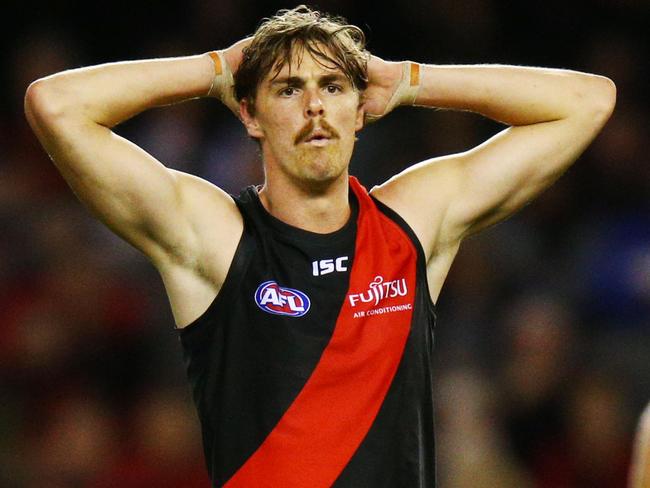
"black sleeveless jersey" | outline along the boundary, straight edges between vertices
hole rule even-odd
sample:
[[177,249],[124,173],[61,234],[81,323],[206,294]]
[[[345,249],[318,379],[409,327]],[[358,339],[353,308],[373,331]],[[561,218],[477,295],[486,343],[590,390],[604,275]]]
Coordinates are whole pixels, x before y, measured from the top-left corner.
[[432,387],[432,360],[434,309],[428,293],[424,253],[414,233],[396,213],[369,195],[354,177],[350,177],[351,218],[343,228],[330,234],[316,234],[286,224],[267,213],[252,186],[235,199],[244,221],[244,230],[222,289],[207,310],[180,333],[188,375],[201,424],[206,461],[213,486],[257,488],[380,487],[435,487]]

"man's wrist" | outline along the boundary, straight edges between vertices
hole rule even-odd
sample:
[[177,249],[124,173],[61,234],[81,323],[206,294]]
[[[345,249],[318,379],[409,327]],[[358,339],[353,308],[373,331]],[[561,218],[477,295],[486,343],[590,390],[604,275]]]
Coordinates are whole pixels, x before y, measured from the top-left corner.
[[205,96],[210,97],[219,98],[235,115],[239,116],[239,104],[235,98],[234,87],[234,78],[231,70],[222,51],[211,51],[205,54],[211,59],[214,69],[213,78],[209,89]]
[[415,104],[420,86],[420,64],[412,61],[406,61],[402,63],[402,76],[391,101],[394,105],[402,105],[411,106]]

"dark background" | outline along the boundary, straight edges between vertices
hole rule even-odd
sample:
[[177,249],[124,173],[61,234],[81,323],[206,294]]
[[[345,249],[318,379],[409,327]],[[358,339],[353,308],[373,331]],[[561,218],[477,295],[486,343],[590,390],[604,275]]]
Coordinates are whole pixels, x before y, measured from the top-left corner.
[[[311,5],[345,17],[366,31],[369,50],[386,59],[445,64],[503,63],[582,70],[610,76],[618,86],[617,110],[597,140],[554,186],[511,219],[465,242],[439,298],[436,342],[438,457],[441,487],[625,487],[635,424],[650,395],[650,171],[647,153],[649,106],[644,92],[648,90],[650,3],[641,0],[512,2],[496,0],[445,0],[386,3],[329,1]],[[200,439],[172,317],[159,276],[146,259],[99,224],[76,200],[27,127],[21,106],[25,90],[32,80],[61,70],[113,61],[195,54],[224,47],[253,32],[261,18],[296,4],[228,0],[68,2],[4,2],[0,14],[5,26],[0,35],[0,280],[0,487],[206,487]],[[201,100],[149,111],[118,127],[116,131],[140,145],[170,167],[197,174],[235,194],[246,184],[262,182],[260,157],[238,121],[215,100]],[[350,170],[369,188],[421,159],[469,149],[498,131],[501,126],[468,113],[401,108],[361,133]]]

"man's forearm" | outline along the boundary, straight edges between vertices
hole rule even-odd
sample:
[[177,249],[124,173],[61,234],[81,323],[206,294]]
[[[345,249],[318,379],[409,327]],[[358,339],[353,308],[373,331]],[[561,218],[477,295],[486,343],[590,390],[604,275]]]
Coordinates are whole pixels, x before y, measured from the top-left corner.
[[149,108],[179,102],[187,99],[205,96],[210,88],[214,75],[214,65],[212,59],[206,54],[194,56],[111,63],[61,72],[36,81],[30,89],[38,92],[53,114],[71,113],[108,127],[112,127]]
[[421,65],[420,86],[415,105],[473,111],[511,126],[526,125],[562,119],[590,110],[607,109],[609,100],[615,90],[613,83],[605,77],[566,70],[495,65],[452,66]]
[[629,488],[646,488],[650,487],[650,403],[646,408],[640,419],[637,430],[633,448],[633,457],[630,468],[630,478],[628,484]]

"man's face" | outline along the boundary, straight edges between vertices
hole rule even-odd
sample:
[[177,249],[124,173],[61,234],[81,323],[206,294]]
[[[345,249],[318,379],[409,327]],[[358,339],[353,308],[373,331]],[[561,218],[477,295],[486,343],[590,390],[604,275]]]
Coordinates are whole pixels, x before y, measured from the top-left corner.
[[324,68],[305,50],[297,54],[294,49],[291,65],[285,65],[275,78],[273,69],[264,79],[257,90],[254,116],[243,114],[249,135],[258,138],[261,144],[268,178],[278,172],[301,185],[315,188],[323,186],[346,173],[350,161],[355,140],[355,133],[363,127],[363,112],[360,106],[360,96],[341,70]]

